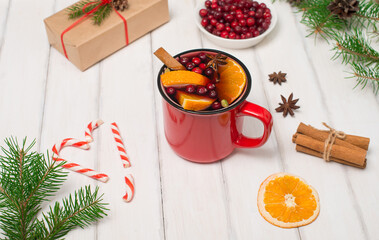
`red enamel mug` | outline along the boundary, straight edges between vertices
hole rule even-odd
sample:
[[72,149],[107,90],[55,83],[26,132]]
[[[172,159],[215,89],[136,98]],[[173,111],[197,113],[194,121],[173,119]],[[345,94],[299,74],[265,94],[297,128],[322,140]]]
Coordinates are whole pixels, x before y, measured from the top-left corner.
[[[242,67],[246,74],[247,78],[247,82],[244,90],[238,99],[228,107],[210,111],[193,111],[185,110],[178,104],[169,98],[160,81],[160,76],[163,72],[166,66],[162,66],[158,74],[158,87],[162,97],[164,125],[165,134],[167,141],[176,154],[185,159],[193,162],[202,163],[211,163],[223,159],[233,152],[237,148],[254,148],[262,146],[267,140],[270,135],[273,123],[272,117],[269,111],[262,107],[250,102],[245,101],[251,89],[252,80],[249,71],[243,63],[233,56],[227,53],[221,51],[210,49],[194,49],[177,54],[175,57],[182,56],[192,57],[201,52],[213,54],[220,53],[233,59]],[[258,119],[263,123],[264,129],[263,135],[258,138],[251,138],[244,136],[242,132],[243,120],[245,116],[253,117]]]

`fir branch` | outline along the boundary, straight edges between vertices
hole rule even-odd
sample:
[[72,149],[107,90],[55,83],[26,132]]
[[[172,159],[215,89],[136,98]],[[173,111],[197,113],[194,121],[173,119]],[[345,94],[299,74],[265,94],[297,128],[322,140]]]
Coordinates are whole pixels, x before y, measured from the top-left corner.
[[83,12],[83,7],[88,4],[94,1],[90,0],[82,0],[84,1],[80,1],[77,3],[68,8],[67,9],[69,17],[69,19],[74,19],[80,17],[93,9],[98,5],[94,3],[90,5],[85,8],[85,12]]
[[355,19],[360,25],[365,27],[370,26],[376,29],[377,28],[377,24],[379,20],[379,4],[372,2],[374,1],[361,0],[359,4],[360,10],[355,14],[353,15],[357,18],[353,18],[353,22]]
[[98,186],[92,194],[90,186],[86,186],[84,189],[82,188],[75,192],[73,196],[71,195],[67,198],[64,199],[62,204],[56,203],[54,207],[50,207],[50,211],[46,214],[44,214],[42,220],[38,220],[36,233],[38,233],[39,237],[38,239],[44,240],[57,239],[64,237],[68,232],[78,226],[83,228],[100,219],[107,214],[104,212],[107,210],[104,203],[101,203],[102,199],[102,195],[98,197]]
[[351,77],[355,77],[357,80],[357,85],[355,86],[361,85],[363,90],[363,88],[370,82],[372,86],[375,93],[378,93],[379,89],[379,67],[378,65],[370,67],[364,66],[358,63],[353,62],[351,65],[353,69],[353,73]]
[[94,24],[98,25],[102,25],[101,24],[105,18],[106,19],[109,16],[113,9],[111,5],[109,4],[107,4],[102,6],[93,14],[93,18]]
[[364,62],[368,65],[375,64],[379,64],[379,53],[374,49],[370,46],[370,42],[367,38],[363,36],[363,34],[360,30],[356,29],[350,34],[346,33],[342,34],[337,34],[333,37],[336,42],[336,45],[334,49],[336,52],[334,59],[339,58],[337,57],[342,57],[344,63],[350,63],[356,61]]
[[[8,148],[1,148],[3,153],[0,157],[0,228],[8,239],[42,239],[41,224],[50,223],[48,222],[35,219],[41,208],[41,203],[46,201],[57,192],[67,175],[61,168],[62,163],[58,163],[50,158],[45,159],[45,155],[31,151],[35,141],[26,147],[26,137],[23,141],[21,147],[18,143],[16,138],[4,139]],[[63,201],[64,208],[61,212],[66,216],[71,216],[63,222],[70,222],[70,224],[61,226],[58,236],[64,232],[62,236],[72,229],[76,226],[85,227],[92,221],[86,221],[90,218],[94,220],[102,218],[105,214],[105,209],[101,197],[97,197],[98,193],[97,188],[93,194],[88,186],[84,191],[80,191],[74,194],[80,202],[70,202],[66,200]],[[72,209],[80,211],[76,211],[71,217],[72,210],[65,207],[68,206],[80,206]],[[46,215],[48,220],[53,221],[54,219],[48,219],[51,215]],[[87,205],[81,205],[81,203],[90,203]],[[53,236],[48,239],[58,239]]]

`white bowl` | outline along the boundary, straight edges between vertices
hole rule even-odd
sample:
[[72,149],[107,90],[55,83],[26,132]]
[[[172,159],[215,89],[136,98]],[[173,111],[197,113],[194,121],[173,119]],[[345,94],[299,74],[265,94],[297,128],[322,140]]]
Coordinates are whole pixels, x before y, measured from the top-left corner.
[[268,8],[270,9],[272,17],[270,26],[263,34],[256,37],[245,39],[229,39],[220,37],[212,34],[206,30],[201,24],[201,18],[199,14],[199,10],[205,8],[204,3],[205,2],[199,3],[195,9],[194,15],[196,24],[203,34],[210,40],[214,43],[218,45],[226,48],[235,49],[241,49],[251,47],[257,44],[263,40],[267,35],[271,33],[275,26],[277,21],[277,13],[273,5],[269,2],[263,1],[258,1],[265,3]]

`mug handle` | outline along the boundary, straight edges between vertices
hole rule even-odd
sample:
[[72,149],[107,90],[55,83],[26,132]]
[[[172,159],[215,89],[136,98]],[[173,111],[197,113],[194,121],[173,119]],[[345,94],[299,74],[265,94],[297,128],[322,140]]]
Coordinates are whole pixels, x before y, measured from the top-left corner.
[[253,148],[262,146],[268,139],[271,133],[273,123],[272,116],[270,112],[264,108],[258,105],[245,101],[242,106],[237,113],[237,117],[250,116],[259,119],[263,123],[264,127],[264,131],[263,135],[259,138],[249,138],[245,136],[241,133],[238,133],[238,136],[234,143],[237,147],[244,148]]

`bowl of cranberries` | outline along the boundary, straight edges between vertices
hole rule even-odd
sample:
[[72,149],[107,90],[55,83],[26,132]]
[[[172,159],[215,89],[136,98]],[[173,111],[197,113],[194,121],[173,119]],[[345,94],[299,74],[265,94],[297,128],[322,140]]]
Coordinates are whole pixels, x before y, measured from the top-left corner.
[[216,44],[223,47],[237,49],[247,48],[256,45],[266,37],[275,27],[277,20],[277,16],[275,10],[270,2],[259,2],[251,0],[207,0],[199,4],[195,9],[195,16],[196,24],[206,37]]

